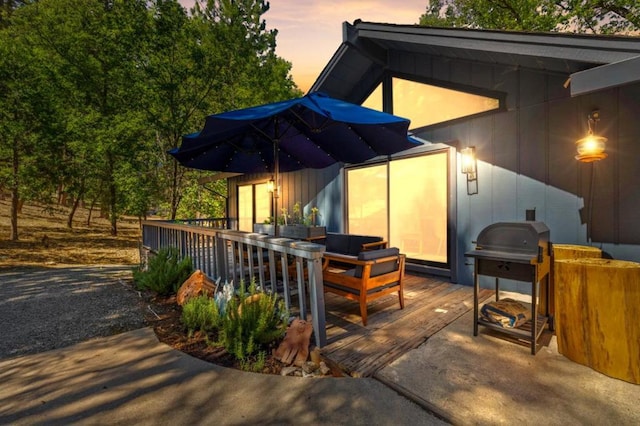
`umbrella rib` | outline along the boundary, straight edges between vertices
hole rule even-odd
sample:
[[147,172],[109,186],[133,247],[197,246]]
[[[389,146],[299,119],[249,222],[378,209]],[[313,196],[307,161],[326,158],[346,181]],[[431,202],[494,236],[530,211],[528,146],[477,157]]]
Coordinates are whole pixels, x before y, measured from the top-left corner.
[[377,151],[372,147],[370,143],[368,143],[364,137],[350,124],[349,123],[349,128],[358,138],[364,144],[369,148],[369,150],[375,154],[377,154]]
[[[301,116],[295,111],[291,110],[292,115],[293,115],[313,133],[317,133],[322,132],[325,128],[329,127],[332,123],[330,122],[331,118],[327,116],[323,124],[317,127],[313,127]],[[296,129],[297,129],[303,133],[297,126]],[[338,122],[333,121],[333,123],[337,123]],[[327,125],[325,124],[330,123]]]
[[[294,158],[296,162],[303,164],[303,157],[302,159],[282,147],[279,136],[272,138],[260,128],[251,123],[250,126],[261,136],[266,140],[277,144],[277,150],[286,153],[289,157]],[[297,126],[289,120],[284,121],[289,125],[282,134],[285,134],[292,128],[296,129],[301,135],[308,137],[304,130]],[[295,112],[291,111],[294,116],[305,126],[314,133],[314,129],[311,128],[306,121]],[[335,161],[338,161],[332,153],[327,152],[327,155]],[[328,126],[322,126],[319,131],[316,128],[315,132],[320,132]],[[274,150],[274,162],[276,153]],[[276,121],[276,129],[277,127],[277,119]]]

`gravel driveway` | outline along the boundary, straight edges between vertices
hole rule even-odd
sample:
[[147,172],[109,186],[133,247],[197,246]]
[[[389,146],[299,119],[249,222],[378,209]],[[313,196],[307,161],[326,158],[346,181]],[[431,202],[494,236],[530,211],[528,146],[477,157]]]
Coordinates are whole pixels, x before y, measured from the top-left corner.
[[131,266],[75,266],[50,268],[16,268],[0,270],[0,360],[64,347],[94,338],[112,335],[144,327],[144,318],[140,296],[131,286]]

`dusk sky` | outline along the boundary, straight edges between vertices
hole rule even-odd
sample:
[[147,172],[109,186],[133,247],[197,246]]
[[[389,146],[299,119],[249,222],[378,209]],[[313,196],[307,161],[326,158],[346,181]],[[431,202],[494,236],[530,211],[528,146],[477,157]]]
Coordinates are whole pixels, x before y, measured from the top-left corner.
[[[425,11],[428,0],[270,0],[270,10],[263,16],[269,29],[278,28],[277,55],[292,63],[292,75],[297,84],[305,93],[327,63],[342,41],[342,23],[346,21],[352,23],[357,19],[371,22],[401,24],[416,24]],[[186,7],[192,7],[194,0],[179,0]]]

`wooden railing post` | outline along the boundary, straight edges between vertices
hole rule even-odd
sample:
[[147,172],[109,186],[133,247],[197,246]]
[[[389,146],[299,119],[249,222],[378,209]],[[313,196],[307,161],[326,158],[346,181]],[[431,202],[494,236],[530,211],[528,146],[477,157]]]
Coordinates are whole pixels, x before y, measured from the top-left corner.
[[322,258],[318,258],[308,261],[309,286],[311,313],[316,343],[317,347],[322,347],[326,345],[326,329],[325,306],[323,283],[322,264]]

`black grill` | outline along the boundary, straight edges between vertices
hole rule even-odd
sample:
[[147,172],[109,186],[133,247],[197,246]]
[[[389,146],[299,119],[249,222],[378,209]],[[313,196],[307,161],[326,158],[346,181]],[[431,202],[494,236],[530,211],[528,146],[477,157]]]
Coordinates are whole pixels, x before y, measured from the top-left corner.
[[542,222],[500,222],[488,226],[481,231],[477,239],[475,250],[469,251],[464,256],[476,258],[476,264],[479,268],[478,274],[524,281],[540,281],[549,271],[550,256],[551,248],[549,238],[551,230]]
[[[482,230],[478,236],[475,249],[466,253],[465,256],[475,259],[474,272],[474,310],[475,314],[474,329],[474,335],[478,334],[478,324],[496,328],[496,326],[483,320],[478,314],[479,275],[483,275],[495,277],[496,300],[499,300],[499,278],[532,282],[532,301],[531,305],[532,319],[523,329],[497,329],[530,342],[532,355],[536,353],[536,342],[548,319],[548,312],[543,316],[539,317],[537,313],[538,283],[544,278],[547,289],[544,295],[548,298],[548,277],[550,269],[550,257],[551,251],[550,230],[543,222],[527,221],[525,222],[501,222],[490,225]],[[548,299],[544,309],[548,310]]]

